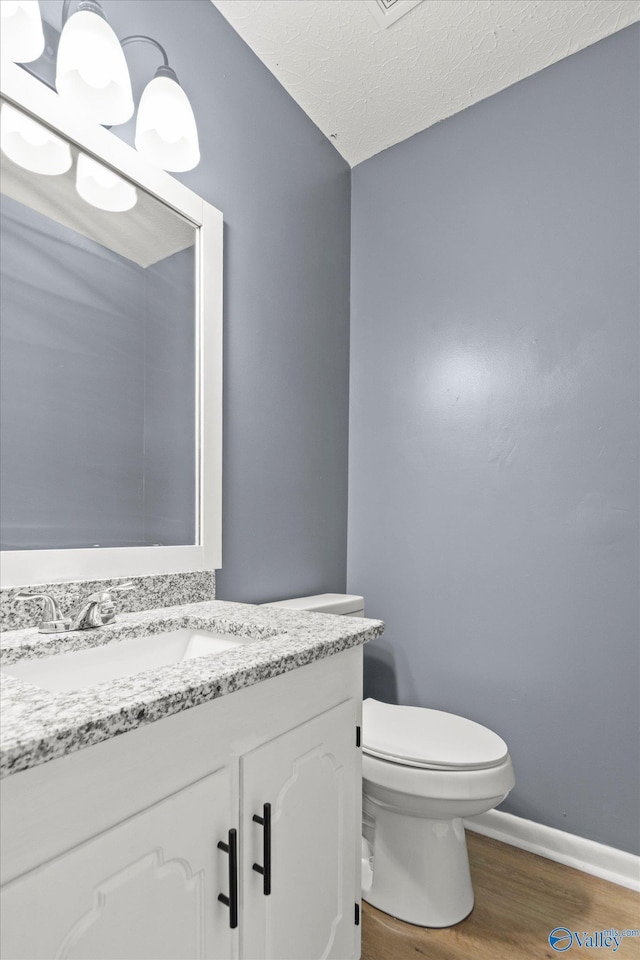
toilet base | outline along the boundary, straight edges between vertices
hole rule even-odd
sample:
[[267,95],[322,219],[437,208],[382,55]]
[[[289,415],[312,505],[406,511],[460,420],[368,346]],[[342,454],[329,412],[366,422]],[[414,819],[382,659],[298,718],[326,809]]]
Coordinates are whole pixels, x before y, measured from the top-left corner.
[[366,805],[374,822],[373,839],[373,881],[370,889],[363,892],[363,899],[378,909],[408,923],[433,928],[452,926],[462,920],[472,911],[474,899],[463,823],[461,819],[437,820],[409,816],[394,812],[370,801]]

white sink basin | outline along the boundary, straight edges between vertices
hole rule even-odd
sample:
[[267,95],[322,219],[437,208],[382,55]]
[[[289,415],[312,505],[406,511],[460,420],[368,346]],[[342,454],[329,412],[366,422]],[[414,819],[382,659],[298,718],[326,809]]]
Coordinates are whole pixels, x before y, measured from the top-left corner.
[[120,679],[161,667],[200,657],[208,657],[240,646],[252,638],[239,637],[191,628],[182,628],[168,632],[121,640],[79,651],[73,651],[36,659],[26,660],[2,667],[2,672],[53,692],[60,692],[87,688],[109,680]]

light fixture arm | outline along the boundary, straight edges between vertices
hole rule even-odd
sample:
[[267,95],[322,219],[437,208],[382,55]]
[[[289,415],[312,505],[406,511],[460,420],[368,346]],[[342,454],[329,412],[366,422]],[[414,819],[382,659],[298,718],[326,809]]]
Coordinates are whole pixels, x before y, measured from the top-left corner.
[[[122,48],[133,42],[144,42],[149,43],[157,48],[160,52],[163,58],[163,66],[168,67],[169,63],[168,56],[165,49],[157,40],[147,35],[132,35],[125,38],[121,41]],[[95,13],[105,19],[107,18],[98,0],[81,0],[78,4],[78,10],[86,10]],[[62,28],[66,23],[68,18],[72,0],[63,0],[62,15]]]
[[144,42],[149,43],[157,48],[163,56],[163,66],[168,68],[169,64],[168,56],[163,46],[155,39],[146,35],[132,35],[125,38],[121,41],[121,46],[124,47],[129,44],[135,42]]
[[[131,35],[121,40],[120,44],[122,48],[134,42],[146,42],[157,48],[163,57],[163,65],[158,69],[157,76],[167,76],[179,83],[176,74],[169,65],[168,55],[164,47],[155,39],[147,35]],[[82,10],[94,13],[106,20],[106,16],[98,0],[79,0],[77,12]],[[63,29],[69,17],[72,0],[63,0],[62,15],[62,27]]]
[[163,64],[156,69],[155,77],[167,77],[180,85],[176,73],[169,65],[168,56],[164,47],[155,39],[147,35],[132,35],[125,38],[121,41],[121,46],[123,47],[134,42],[143,42],[148,43],[155,47],[159,50],[163,58]]

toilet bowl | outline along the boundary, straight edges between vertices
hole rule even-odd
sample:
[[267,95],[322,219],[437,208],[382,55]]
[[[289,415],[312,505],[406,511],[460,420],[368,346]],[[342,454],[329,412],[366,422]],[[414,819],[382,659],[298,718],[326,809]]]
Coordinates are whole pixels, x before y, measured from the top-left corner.
[[362,897],[377,908],[407,922],[428,927],[446,927],[459,922],[471,912],[474,900],[462,819],[495,808],[515,785],[512,765],[505,742],[488,729],[472,721],[442,711],[386,704],[370,699],[363,704],[363,831],[370,860],[369,882]]
[[[463,819],[491,810],[503,801],[514,785],[513,768],[505,742],[488,728],[460,716],[426,708],[401,706],[368,699],[364,701],[362,730],[363,790],[362,897],[373,906],[401,920],[426,927],[447,927],[462,921],[472,910],[474,901],[466,845]],[[364,617],[364,598],[354,595],[324,594],[268,604],[296,609]]]

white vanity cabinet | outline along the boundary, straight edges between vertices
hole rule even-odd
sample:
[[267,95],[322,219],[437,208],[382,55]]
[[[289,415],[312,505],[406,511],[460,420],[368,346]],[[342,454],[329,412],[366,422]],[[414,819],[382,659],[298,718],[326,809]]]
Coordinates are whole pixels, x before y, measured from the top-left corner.
[[[276,960],[283,958],[355,958],[359,956],[360,750],[355,736],[361,709],[361,648],[354,648],[3,780],[2,959],[59,958],[121,960],[176,958]],[[230,868],[230,831],[235,831],[237,877]],[[231,926],[234,901],[237,906],[237,926]]]

